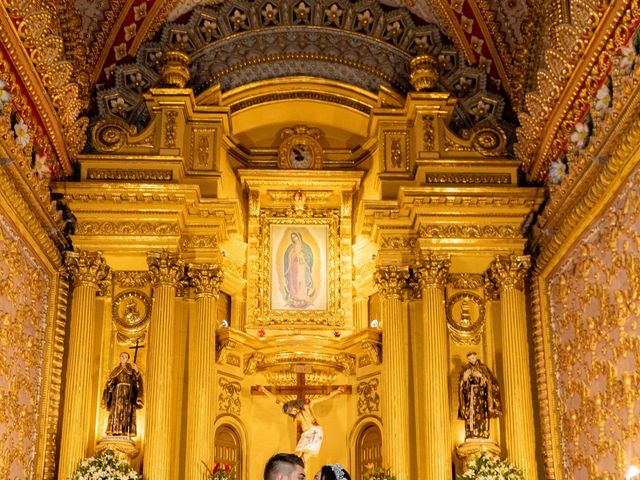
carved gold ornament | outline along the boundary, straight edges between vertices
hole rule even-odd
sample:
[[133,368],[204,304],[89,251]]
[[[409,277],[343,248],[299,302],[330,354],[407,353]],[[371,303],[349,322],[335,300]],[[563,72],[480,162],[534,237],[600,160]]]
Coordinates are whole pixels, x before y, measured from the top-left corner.
[[357,407],[359,415],[363,415],[379,413],[380,409],[380,397],[378,392],[379,380],[377,377],[370,380],[361,382],[357,386],[358,400]]
[[446,304],[446,313],[448,324],[450,334],[454,341],[460,344],[476,344],[480,339],[482,334],[485,321],[485,303],[483,298],[474,292],[463,291],[455,294],[448,298]]
[[410,63],[410,81],[415,90],[420,92],[434,89],[437,84],[439,76],[438,69],[438,63],[436,58],[427,54],[421,54],[412,59]]
[[130,290],[119,293],[113,300],[112,309],[112,319],[116,328],[118,340],[121,342],[128,342],[132,343],[143,338],[146,332],[151,314],[151,302],[148,296],[140,291]]
[[280,134],[283,141],[279,147],[278,164],[279,168],[300,169],[321,169],[323,164],[323,149],[319,142],[320,132],[318,129],[304,126],[297,126],[295,127],[286,129]]

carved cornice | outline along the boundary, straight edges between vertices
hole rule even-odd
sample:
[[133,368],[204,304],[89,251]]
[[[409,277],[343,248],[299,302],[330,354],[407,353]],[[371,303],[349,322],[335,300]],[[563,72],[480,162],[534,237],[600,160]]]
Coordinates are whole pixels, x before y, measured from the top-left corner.
[[135,235],[149,235],[153,236],[162,235],[177,235],[181,232],[178,224],[174,222],[151,222],[129,221],[82,221],[77,224],[75,232],[76,235],[98,236],[103,235],[122,235],[126,236]]
[[430,287],[444,288],[448,277],[449,270],[451,263],[450,256],[431,252],[428,252],[422,256],[415,268],[415,273],[417,281],[422,289]]
[[627,134],[618,142],[618,146],[605,165],[601,166],[597,176],[577,202],[569,205],[561,211],[556,212],[556,216],[561,216],[562,222],[556,231],[537,231],[534,239],[539,251],[536,259],[534,271],[541,272],[565,243],[577,226],[597,205],[608,192],[615,178],[624,168],[637,150],[637,146],[640,142],[640,120],[636,120],[630,127]]
[[153,286],[166,285],[177,287],[184,277],[184,263],[180,254],[170,252],[165,249],[160,252],[149,252],[147,255],[147,263],[149,267],[150,278]]
[[218,297],[224,274],[222,269],[219,265],[213,264],[194,264],[192,263],[187,265],[187,273],[189,280],[191,286],[195,288],[195,292],[196,298],[201,297]]
[[73,281],[74,288],[83,285],[92,285],[99,289],[101,285],[108,277],[110,272],[110,268],[107,264],[101,252],[91,252],[83,251],[75,252],[67,251],[65,254],[65,266]]
[[15,212],[17,217],[23,222],[30,233],[37,242],[42,251],[53,265],[58,268],[62,263],[62,257],[60,251],[45,228],[50,227],[46,223],[44,226],[34,214],[34,207],[32,207],[32,203],[40,204],[34,199],[30,202],[26,201],[23,194],[19,192],[8,174],[6,169],[0,167],[0,195],[5,197],[7,203]]
[[87,179],[92,180],[132,181],[171,181],[173,178],[173,174],[172,170],[158,169],[126,169],[104,168],[89,168],[87,171]]
[[531,258],[527,255],[520,255],[512,254],[508,256],[498,254],[491,264],[489,270],[489,275],[491,279],[501,291],[507,288],[514,288],[518,290],[523,290],[524,286],[524,280],[531,266]]
[[379,293],[383,296],[389,298],[400,298],[404,289],[407,288],[407,281],[409,278],[409,271],[407,267],[401,266],[379,266],[376,271],[374,276],[374,280]]
[[510,239],[522,238],[522,234],[519,228],[508,225],[455,224],[454,224],[424,224],[419,226],[418,235],[419,238],[498,238]]
[[479,173],[474,173],[442,172],[443,173],[431,172],[433,173],[426,173],[425,184],[448,184],[455,185],[459,184],[468,185],[508,185],[512,183],[511,175],[508,173],[501,174]]

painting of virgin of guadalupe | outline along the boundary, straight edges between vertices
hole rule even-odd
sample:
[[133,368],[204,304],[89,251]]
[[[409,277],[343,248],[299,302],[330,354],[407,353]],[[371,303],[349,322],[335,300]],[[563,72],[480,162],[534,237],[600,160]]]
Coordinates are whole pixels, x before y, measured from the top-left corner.
[[327,304],[326,265],[327,226],[301,226],[279,225],[272,227],[272,277],[271,308],[279,310],[324,310]]

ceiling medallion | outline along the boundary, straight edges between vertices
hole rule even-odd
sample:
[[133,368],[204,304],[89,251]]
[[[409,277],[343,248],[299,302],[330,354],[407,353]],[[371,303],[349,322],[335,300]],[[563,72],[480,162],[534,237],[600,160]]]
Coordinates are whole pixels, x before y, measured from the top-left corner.
[[322,169],[324,153],[322,147],[319,142],[321,131],[316,128],[311,128],[301,125],[290,128],[284,129],[281,134],[282,143],[279,148],[278,161],[279,168],[286,169]]
[[475,293],[467,291],[462,291],[451,296],[446,303],[446,313],[449,331],[455,342],[462,344],[476,344],[479,340],[483,330],[485,319],[485,308],[484,299],[479,295]]

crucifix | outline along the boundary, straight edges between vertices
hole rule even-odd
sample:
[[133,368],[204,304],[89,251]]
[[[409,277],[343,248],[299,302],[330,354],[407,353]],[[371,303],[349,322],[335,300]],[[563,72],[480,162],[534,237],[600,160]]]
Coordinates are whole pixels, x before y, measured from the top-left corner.
[[128,348],[135,350],[133,359],[132,363],[135,364],[137,359],[138,350],[142,348],[145,348],[144,345],[139,345],[139,339],[136,339],[136,343],[135,346]]
[[[259,385],[251,387],[251,393],[255,395],[264,394],[278,404],[283,406],[284,413],[290,416],[296,421],[298,443],[294,451],[306,461],[309,455],[318,455],[323,438],[323,431],[316,418],[312,408],[315,404],[333,397],[339,394],[351,394],[351,385],[328,386],[324,385],[306,385],[305,366],[294,368],[297,375],[297,384],[290,386],[263,386]],[[275,395],[295,395],[296,399],[284,403]],[[323,395],[319,398],[309,399],[308,395]]]

